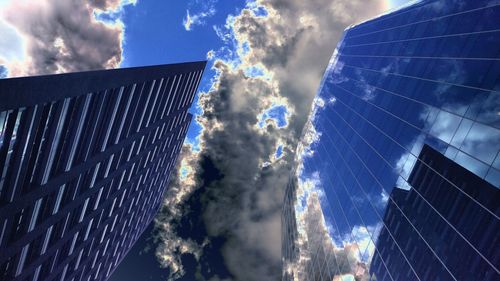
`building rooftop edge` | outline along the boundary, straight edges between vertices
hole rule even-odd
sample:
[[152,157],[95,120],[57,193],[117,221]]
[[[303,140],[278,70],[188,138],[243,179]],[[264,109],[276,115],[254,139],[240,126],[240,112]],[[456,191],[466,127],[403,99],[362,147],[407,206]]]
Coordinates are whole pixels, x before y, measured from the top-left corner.
[[365,23],[375,20],[395,12],[419,3],[425,1],[423,0],[412,0],[406,3],[387,10],[371,18],[355,23],[351,24],[344,29],[344,33],[345,32],[350,29]]
[[103,72],[117,70],[121,71],[124,70],[130,70],[146,68],[161,68],[178,66],[185,65],[195,65],[202,64],[206,66],[208,60],[200,60],[198,61],[192,61],[172,63],[162,64],[145,65],[128,67],[123,67],[103,69],[93,69],[78,71],[74,71],[61,73],[45,74],[40,74],[24,76],[18,76],[12,77],[0,78],[0,83],[7,80],[19,79],[23,79],[37,77],[47,77],[65,75],[78,74],[82,74],[96,72]]
[[0,79],[0,111],[10,110],[21,107],[32,106],[65,98],[100,91],[103,89],[110,89],[117,88],[164,78],[169,76],[182,75],[193,72],[205,71],[207,61],[197,61],[193,62],[124,68],[100,70],[94,70],[68,73]]

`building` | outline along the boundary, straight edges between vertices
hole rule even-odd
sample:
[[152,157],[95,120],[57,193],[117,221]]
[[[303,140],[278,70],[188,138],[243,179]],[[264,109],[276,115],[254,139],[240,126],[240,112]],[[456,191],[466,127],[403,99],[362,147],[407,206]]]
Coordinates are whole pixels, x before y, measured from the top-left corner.
[[[498,189],[427,145],[424,146],[409,178],[412,189],[406,190],[397,188],[393,189],[383,220],[387,228],[381,231],[376,245],[381,254],[374,257],[371,264],[370,273],[374,280],[391,280],[389,275],[398,280],[418,280],[411,274],[410,263],[416,272],[420,272],[423,280],[451,280],[450,274],[425,244],[428,243],[449,269],[454,271],[459,280],[497,280],[497,275],[487,261],[498,265],[500,261],[500,254],[494,246],[499,244],[500,225],[493,215],[483,209],[474,208],[474,200],[491,209],[498,209],[498,203],[500,199]],[[405,261],[395,246],[396,242],[410,253]],[[415,234],[414,227],[429,239],[424,240]],[[459,192],[453,185],[459,186],[466,194]],[[483,259],[473,248],[484,254]],[[382,264],[382,259],[386,261],[387,269]],[[439,213],[432,211],[432,208],[438,209]],[[461,232],[454,231],[451,225]],[[442,178],[443,173],[448,177]],[[408,220],[401,215],[405,214]]]
[[187,111],[192,102],[206,62],[190,63],[7,79],[0,79],[0,280],[106,280],[156,214],[171,171],[174,166],[192,117]]
[[[434,0],[413,2],[399,9],[347,28],[335,51],[326,71],[297,151],[297,165],[293,175],[295,184],[289,184],[286,202],[283,212],[283,235],[293,237],[283,240],[283,280],[395,280],[500,280],[500,261],[496,249],[499,224],[500,148],[500,21],[500,4],[495,1]],[[329,240],[315,238],[318,233],[330,236]],[[313,215],[320,219],[313,224],[308,221]],[[431,168],[434,175],[420,175]],[[417,210],[407,204],[418,204]]]
[[[284,198],[281,222],[282,226],[282,255],[283,261],[290,261],[297,260],[299,252],[296,244],[295,243],[298,235],[297,231],[297,227],[295,218],[294,201],[296,197],[295,191],[297,190],[296,185],[296,180],[292,177],[291,177],[286,188],[285,193],[285,198]],[[286,269],[287,264],[283,264],[284,267],[283,272],[282,281],[293,281],[293,273],[287,270]]]

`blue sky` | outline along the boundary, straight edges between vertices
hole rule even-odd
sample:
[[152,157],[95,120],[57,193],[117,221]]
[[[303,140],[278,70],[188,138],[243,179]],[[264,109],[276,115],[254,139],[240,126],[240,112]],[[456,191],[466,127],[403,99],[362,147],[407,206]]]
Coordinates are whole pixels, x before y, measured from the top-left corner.
[[163,1],[140,1],[134,6],[126,6],[123,21],[126,27],[125,32],[126,41],[124,51],[125,60],[121,63],[123,67],[201,60],[205,60],[208,50],[217,50],[224,45],[215,32],[213,26],[220,26],[224,25],[228,14],[236,14],[246,1],[230,1],[216,2],[212,5],[216,13],[203,19],[204,23],[192,26],[190,31],[186,31],[182,21],[186,18],[187,9],[191,15],[206,11],[195,1],[172,1],[168,3]]
[[[120,67],[128,67],[192,61],[207,60],[207,53],[212,50],[217,51],[226,46],[214,29],[226,30],[225,26],[228,15],[236,15],[245,5],[245,0],[225,1],[210,1],[190,0],[188,1],[138,1],[136,5],[129,5],[124,7],[124,13],[122,20],[126,27],[125,31],[124,60]],[[211,69],[212,63],[208,62],[206,70],[199,87],[200,91],[208,91],[211,86],[211,79],[217,74]],[[186,30],[184,24],[189,10],[190,17],[209,11],[216,11],[203,18],[200,23],[191,25],[190,30]],[[196,137],[202,128],[194,121],[188,132],[188,141],[196,144]],[[191,109],[191,113],[201,113],[196,107],[197,98],[196,98]]]

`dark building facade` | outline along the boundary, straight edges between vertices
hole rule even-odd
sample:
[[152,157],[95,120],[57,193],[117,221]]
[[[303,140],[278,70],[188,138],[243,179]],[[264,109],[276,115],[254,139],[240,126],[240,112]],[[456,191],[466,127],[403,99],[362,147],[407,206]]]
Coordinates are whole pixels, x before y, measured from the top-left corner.
[[[426,245],[427,242],[443,260],[448,268],[463,280],[497,280],[497,275],[487,261],[497,265],[500,263],[500,252],[493,246],[499,243],[500,224],[495,219],[494,215],[482,209],[474,208],[473,199],[493,210],[497,209],[500,201],[500,192],[495,187],[446,157],[425,144],[409,178],[412,189],[406,190],[396,188],[392,191],[390,200],[386,209],[383,222],[388,228],[381,231],[376,245],[381,255],[375,256],[371,264],[370,273],[374,280],[391,280],[389,275],[398,280],[417,280],[410,268],[410,263],[416,272],[420,272],[423,280],[452,280],[450,274]],[[406,261],[397,249],[396,243],[411,252]],[[424,236],[429,238],[425,240],[413,234],[413,227],[417,228]],[[464,193],[459,192],[453,185],[459,186]],[[382,264],[382,259],[386,261],[387,269]],[[484,255],[483,259],[474,248]],[[433,207],[439,212],[432,212]],[[448,175],[444,179],[441,175]],[[401,215],[405,214],[408,220]],[[452,223],[447,225],[446,220]]]
[[[283,210],[283,237],[283,248],[284,280],[500,280],[500,262],[497,249],[500,218],[500,113],[500,3],[496,1],[433,0],[416,2],[370,20],[347,28],[331,59],[316,97],[310,117],[297,150],[297,165],[294,174],[294,184],[290,184]],[[331,239],[315,239],[317,233],[326,233]],[[314,214],[321,219],[313,225],[309,221]]]
[[205,62],[190,63],[53,75],[0,80],[0,280],[106,280],[153,218],[161,204],[164,190],[178,155],[192,117],[188,112],[204,70]]

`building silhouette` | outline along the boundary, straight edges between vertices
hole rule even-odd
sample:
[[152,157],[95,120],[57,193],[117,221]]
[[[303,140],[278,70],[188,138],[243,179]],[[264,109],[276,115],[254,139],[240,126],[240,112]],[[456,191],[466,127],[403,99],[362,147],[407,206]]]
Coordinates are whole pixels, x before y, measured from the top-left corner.
[[[461,280],[497,280],[497,275],[488,262],[498,265],[500,261],[500,254],[492,245],[499,244],[500,225],[494,215],[483,209],[474,208],[473,199],[492,209],[497,209],[500,196],[498,189],[471,172],[446,157],[428,145],[424,145],[409,179],[412,188],[408,190],[393,188],[383,221],[387,228],[382,230],[377,242],[377,248],[382,255],[373,258],[370,270],[373,280],[390,280],[389,275],[398,280],[410,280],[406,274],[410,271],[410,264],[423,280],[453,280],[450,274],[425,244],[427,242],[455,276],[459,276]],[[397,250],[396,243],[408,253],[406,261]],[[428,238],[424,241],[412,227],[416,227],[423,236]],[[483,259],[473,248],[477,249],[484,255]],[[453,185],[459,186],[464,193],[459,192]],[[384,258],[387,268],[381,265]],[[453,231],[452,224],[458,231]],[[439,212],[432,212],[434,208]]]
[[191,105],[205,66],[205,62],[189,63],[6,79],[0,80],[0,280],[106,280],[156,214],[192,117],[187,111]]
[[401,8],[347,28],[337,46],[325,72],[300,144],[297,150],[297,164],[292,174],[293,179],[287,188],[282,223],[282,239],[283,280],[418,280],[500,280],[500,261],[497,249],[500,217],[500,117],[499,113],[500,90],[500,5],[496,1],[426,0],[413,2]]

